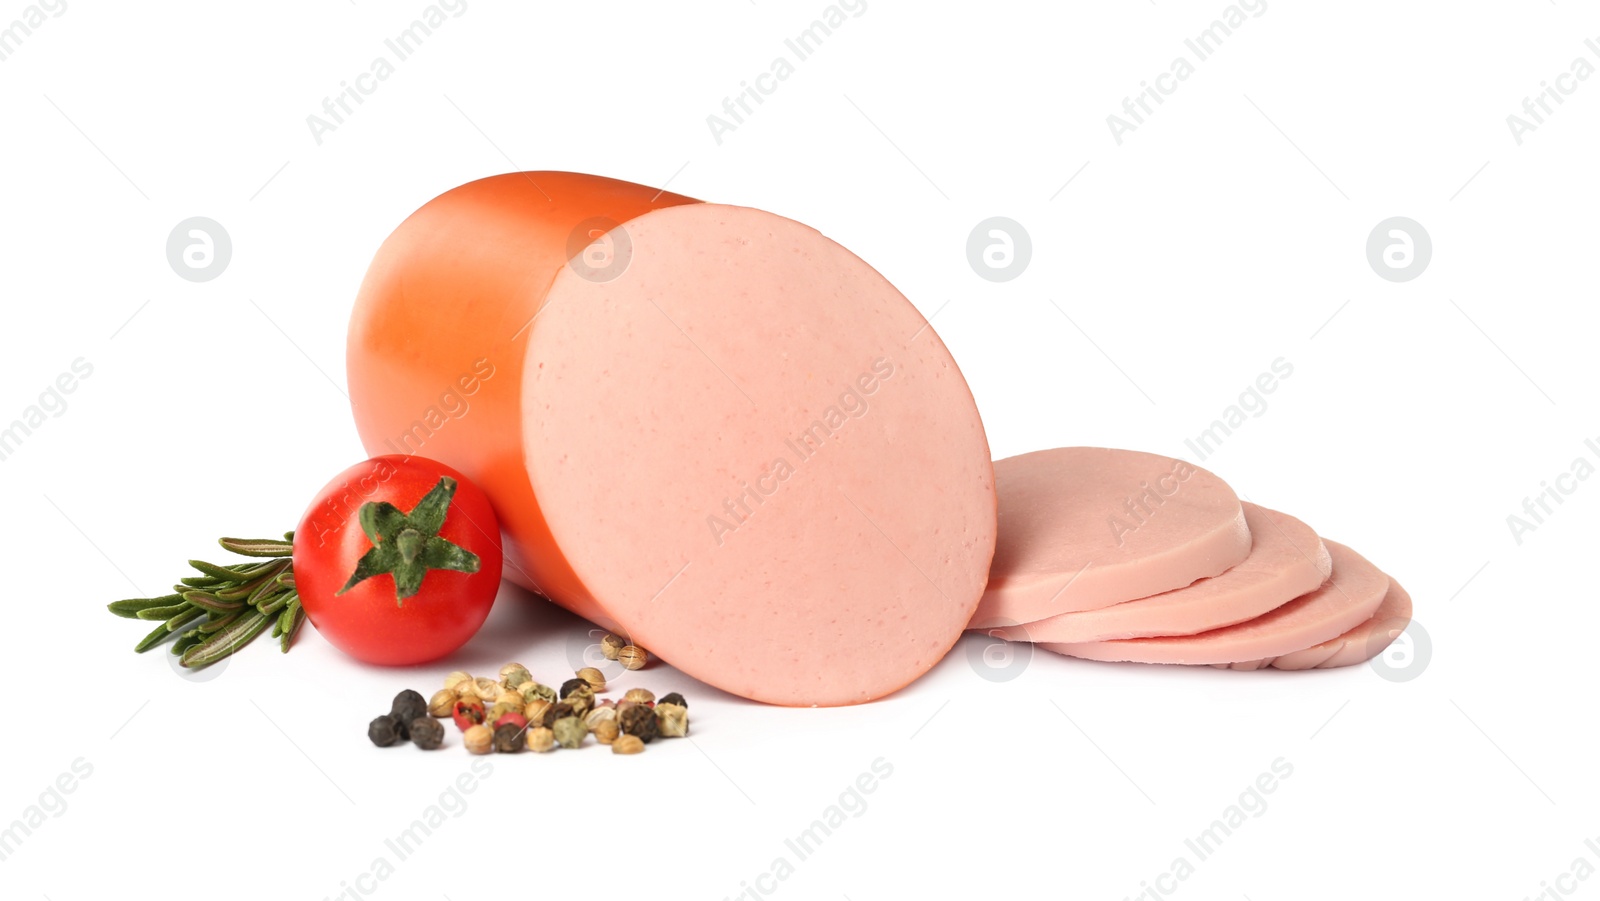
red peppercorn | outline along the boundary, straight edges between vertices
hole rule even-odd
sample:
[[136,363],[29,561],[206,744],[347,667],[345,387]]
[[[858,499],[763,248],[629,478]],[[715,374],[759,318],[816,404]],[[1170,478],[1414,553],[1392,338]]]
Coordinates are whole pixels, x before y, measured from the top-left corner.
[[464,732],[472,726],[483,724],[486,714],[484,707],[481,701],[475,698],[463,698],[456,701],[452,709],[452,718],[460,730]]
[[519,732],[527,728],[528,724],[526,718],[521,714],[513,712],[508,712],[503,714],[493,722],[493,727],[497,729],[505,725],[513,725]]

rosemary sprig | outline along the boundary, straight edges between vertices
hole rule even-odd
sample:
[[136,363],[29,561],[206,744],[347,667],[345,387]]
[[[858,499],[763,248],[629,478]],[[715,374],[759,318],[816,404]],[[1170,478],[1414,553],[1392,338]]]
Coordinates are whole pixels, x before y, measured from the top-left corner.
[[119,617],[158,622],[155,629],[134,647],[139,654],[175,638],[171,650],[183,667],[195,669],[206,667],[240,650],[270,626],[282,652],[288,651],[306,616],[294,583],[292,565],[293,533],[287,533],[283,540],[220,538],[221,547],[236,554],[257,559],[250,562],[218,566],[194,559],[189,563],[200,575],[183,577],[174,586],[174,593],[158,597],[121,600],[108,604],[108,610]]

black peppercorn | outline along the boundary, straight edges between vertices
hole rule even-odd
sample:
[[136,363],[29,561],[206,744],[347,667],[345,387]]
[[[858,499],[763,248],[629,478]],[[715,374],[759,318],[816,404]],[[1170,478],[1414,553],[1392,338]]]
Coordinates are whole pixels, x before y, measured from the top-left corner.
[[675,704],[682,707],[687,708],[687,703],[681,693],[676,692],[672,692],[659,699],[658,703],[665,704]]
[[546,728],[553,728],[554,722],[559,719],[576,715],[574,709],[570,704],[564,702],[548,706],[545,710],[540,722],[532,725],[542,726]]
[[402,737],[406,737],[409,731],[409,726],[416,718],[428,715],[428,708],[427,701],[416,691],[408,689],[400,692],[393,699],[390,715],[399,724]]
[[395,744],[400,738],[395,720],[390,715],[383,715],[374,719],[369,723],[368,736],[375,746],[384,747]]
[[523,750],[525,743],[522,729],[512,724],[506,724],[494,729],[492,742],[495,752],[514,753]]
[[588,681],[582,678],[573,678],[562,683],[559,692],[560,699],[565,700],[574,692],[583,689],[589,689],[592,693],[592,687]]
[[413,720],[409,727],[410,739],[418,747],[424,750],[432,750],[441,747],[444,735],[444,729],[441,723],[430,716],[424,715]]
[[645,743],[651,742],[657,735],[657,720],[652,708],[642,705],[627,708],[619,716],[619,726],[623,734],[636,736]]

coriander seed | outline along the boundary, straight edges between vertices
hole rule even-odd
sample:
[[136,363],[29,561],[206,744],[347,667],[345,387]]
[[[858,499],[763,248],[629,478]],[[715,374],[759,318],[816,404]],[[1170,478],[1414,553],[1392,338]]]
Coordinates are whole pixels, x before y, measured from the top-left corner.
[[529,723],[542,724],[545,713],[550,707],[554,706],[550,701],[540,698],[535,698],[527,703],[524,708],[524,716]]
[[624,646],[619,652],[617,660],[628,670],[632,671],[642,669],[648,663],[648,653],[643,649],[633,645]]
[[586,681],[594,692],[598,693],[606,691],[606,680],[604,674],[598,669],[594,667],[585,667],[576,671],[576,676]]
[[463,671],[454,671],[446,676],[444,683],[444,688],[453,692],[463,683],[470,683],[474,681],[473,677],[469,674]]
[[488,754],[492,748],[494,737],[494,730],[487,726],[480,724],[466,729],[463,736],[463,743],[469,752],[475,754]]
[[620,729],[614,719],[608,719],[597,724],[593,731],[597,741],[602,744],[611,744],[616,741],[620,734]]
[[627,691],[624,696],[624,701],[640,704],[648,705],[653,704],[656,700],[655,694],[647,689],[641,688],[634,688]]
[[450,717],[457,697],[451,689],[443,689],[433,694],[428,703],[428,711],[429,715],[440,718]]
[[499,682],[485,677],[480,677],[475,680],[474,689],[477,697],[486,702],[491,702],[500,692]]
[[412,742],[419,748],[423,750],[433,750],[442,746],[444,735],[444,727],[437,720],[430,717],[424,716],[415,719],[410,725],[409,729]]
[[394,744],[400,740],[399,731],[393,718],[388,715],[382,715],[370,721],[367,735],[374,745],[381,747],[386,747]]
[[586,725],[592,732],[602,722],[616,719],[616,711],[614,707],[597,707],[588,712],[585,718]]
[[642,753],[645,749],[643,740],[635,736],[625,734],[616,738],[611,745],[613,754],[635,754]]
[[503,704],[507,703],[525,707],[526,701],[520,693],[514,690],[501,690],[494,699],[494,704]]
[[531,674],[526,667],[518,663],[509,663],[502,667],[499,673],[501,681],[506,684],[508,688],[514,689],[531,680]]
[[526,746],[529,751],[541,753],[553,750],[556,745],[554,733],[551,729],[540,726],[528,730],[526,734]]

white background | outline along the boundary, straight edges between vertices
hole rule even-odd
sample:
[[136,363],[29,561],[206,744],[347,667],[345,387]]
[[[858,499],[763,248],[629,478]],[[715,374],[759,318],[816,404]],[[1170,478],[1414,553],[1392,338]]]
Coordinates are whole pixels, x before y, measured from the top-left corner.
[[[705,122],[823,9],[823,2],[524,4],[471,0],[319,145],[305,122],[421,11],[425,3],[117,4],[71,0],[0,62],[3,306],[0,423],[19,415],[78,357],[94,366],[66,407],[0,464],[7,577],[6,725],[0,827],[21,815],[79,758],[93,771],[0,866],[5,897],[65,900],[119,893],[325,898],[357,886],[385,898],[478,898],[505,894],[725,898],[757,885],[785,898],[1059,897],[1136,898],[1278,758],[1294,768],[1267,803],[1184,881],[1158,883],[1181,898],[1534,897],[1583,858],[1600,867],[1600,788],[1593,763],[1596,593],[1587,578],[1600,522],[1600,480],[1588,480],[1519,544],[1505,521],[1600,438],[1594,354],[1600,76],[1586,81],[1518,145],[1505,119],[1600,40],[1600,15],[1575,3],[1417,4],[1272,5],[1247,21],[1120,146],[1105,120],[1225,8],[1218,4],[868,4],[719,145]],[[382,882],[358,876],[470,766],[464,751],[374,750],[363,727],[402,686],[425,691],[456,665],[487,672],[513,657],[558,682],[579,621],[507,587],[487,628],[456,660],[408,673],[361,668],[307,630],[287,657],[260,640],[203,683],[180,680],[161,655],[129,652],[145,629],[104,612],[108,600],[159,592],[221,534],[283,532],[327,478],[362,456],[344,396],[344,324],[363,271],[385,235],[419,204],[459,183],[514,168],[584,170],[775,211],[819,227],[886,274],[933,322],[972,384],[996,457],[1070,443],[1178,453],[1279,356],[1295,373],[1205,464],[1254,501],[1285,510],[1368,556],[1408,587],[1433,650],[1416,679],[1392,682],[1367,666],[1305,674],[1101,665],[1037,653],[1007,682],[971,659],[971,636],[927,677],[885,701],[847,710],[786,710],[740,702],[657,666],[619,681],[688,694],[695,736],[622,759],[599,750],[496,758],[460,811]],[[168,232],[191,215],[223,223],[235,250],[222,277],[200,285],[177,278],[164,253]],[[991,215],[1015,218],[1032,235],[1032,264],[1005,284],[980,280],[966,260],[967,233]],[[1432,235],[1432,263],[1409,283],[1380,280],[1364,255],[1368,232],[1391,215],[1414,218]],[[787,880],[756,879],[879,757],[893,772]],[[1600,898],[1600,879],[1560,886]]]

